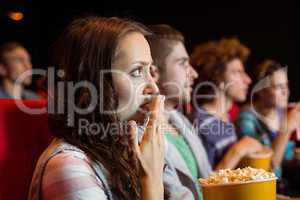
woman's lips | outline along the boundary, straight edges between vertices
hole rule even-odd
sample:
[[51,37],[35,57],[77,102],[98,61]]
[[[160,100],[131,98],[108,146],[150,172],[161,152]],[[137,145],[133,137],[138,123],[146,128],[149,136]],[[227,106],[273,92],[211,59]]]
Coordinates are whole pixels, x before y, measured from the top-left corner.
[[150,109],[151,102],[145,102],[147,103],[143,103],[140,107],[140,110],[147,112],[150,112],[151,108]]
[[145,118],[147,114],[148,112],[149,114],[150,108],[150,102],[145,102],[140,105],[135,113],[131,118],[131,120],[132,120],[136,121],[139,126],[143,125]]

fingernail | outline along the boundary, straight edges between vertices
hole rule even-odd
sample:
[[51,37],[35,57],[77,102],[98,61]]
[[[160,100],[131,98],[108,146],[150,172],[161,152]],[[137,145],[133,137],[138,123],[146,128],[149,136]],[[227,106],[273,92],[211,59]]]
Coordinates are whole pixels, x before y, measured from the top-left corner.
[[163,101],[165,100],[165,95],[159,95],[160,100]]

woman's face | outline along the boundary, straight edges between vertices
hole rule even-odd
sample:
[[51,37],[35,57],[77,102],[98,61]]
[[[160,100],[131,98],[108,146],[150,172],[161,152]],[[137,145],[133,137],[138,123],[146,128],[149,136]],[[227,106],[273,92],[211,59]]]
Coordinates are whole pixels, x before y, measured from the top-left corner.
[[112,68],[113,74],[112,76],[115,89],[118,94],[118,108],[117,113],[121,121],[132,119],[139,121],[139,120],[143,120],[140,114],[141,107],[147,108],[151,95],[156,94],[159,92],[154,80],[151,75],[152,60],[150,48],[148,43],[145,38],[142,34],[137,32],[133,32],[128,34],[121,38],[118,44],[115,59],[113,59]]
[[285,70],[277,70],[270,76],[270,80],[271,86],[267,88],[264,94],[264,99],[272,104],[271,105],[271,106],[276,107],[286,107],[288,103],[289,95],[288,79],[287,74]]

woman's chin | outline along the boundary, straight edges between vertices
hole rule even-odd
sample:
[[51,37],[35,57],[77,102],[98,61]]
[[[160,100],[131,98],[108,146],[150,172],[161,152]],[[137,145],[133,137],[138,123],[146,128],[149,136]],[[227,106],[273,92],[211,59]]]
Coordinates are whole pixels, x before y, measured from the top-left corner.
[[135,113],[135,114],[132,115],[129,120],[132,120],[137,121],[135,122],[139,125],[143,125],[144,122],[146,117],[150,111],[148,106],[143,106],[139,108]]
[[128,121],[133,120],[139,125],[142,125],[146,116],[145,114],[138,112],[132,116],[129,118],[128,117]]

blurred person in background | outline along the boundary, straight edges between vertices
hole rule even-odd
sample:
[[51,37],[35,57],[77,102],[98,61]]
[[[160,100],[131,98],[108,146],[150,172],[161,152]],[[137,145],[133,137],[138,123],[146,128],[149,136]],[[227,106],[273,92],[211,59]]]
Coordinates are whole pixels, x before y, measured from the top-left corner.
[[[29,52],[20,44],[16,42],[9,42],[0,46],[0,98],[29,99],[37,99],[40,97],[33,92],[24,88],[32,83],[32,79],[31,73],[32,67],[31,58]],[[15,81],[26,71],[30,73],[29,75],[24,78],[21,82]]]
[[272,60],[265,60],[256,67],[254,74],[255,83],[251,95],[250,104],[241,111],[236,121],[238,133],[239,133],[240,137],[246,136],[250,136],[260,141],[264,145],[273,149],[274,152],[273,157],[273,166],[278,177],[280,177],[281,173],[280,168],[282,160],[292,160],[293,154],[294,142],[289,140],[291,135],[295,130],[296,127],[300,125],[300,108],[299,104],[295,104],[292,108],[288,110],[288,102],[290,93],[289,88],[287,71],[287,67],[283,66],[277,62]]
[[154,75],[158,81],[160,93],[166,96],[165,107],[165,111],[163,119],[163,129],[168,146],[168,151],[166,158],[172,163],[180,177],[181,182],[192,191],[195,199],[202,199],[202,196],[198,181],[199,178],[206,178],[212,171],[211,166],[208,160],[206,152],[201,140],[194,131],[192,125],[186,117],[180,112],[184,105],[190,102],[192,97],[191,96],[193,83],[198,75],[189,62],[189,57],[184,44],[184,36],[179,31],[168,25],[164,24],[150,26],[150,29],[154,34],[147,37],[149,42],[154,63],[156,67],[155,72],[159,75]]
[[194,93],[197,97],[193,102],[194,110],[193,119],[193,123],[197,130],[199,136],[202,140],[208,154],[209,161],[215,169],[234,168],[238,165],[242,158],[248,154],[258,151],[263,147],[259,141],[248,136],[241,138],[239,141],[234,126],[230,121],[228,113],[232,106],[236,102],[243,102],[246,100],[248,88],[251,81],[244,68],[244,63],[251,51],[236,39],[232,39],[223,39],[216,41],[211,41],[201,44],[196,47],[191,55],[191,63],[195,68],[199,75],[198,81]]

